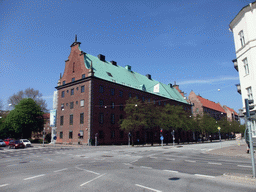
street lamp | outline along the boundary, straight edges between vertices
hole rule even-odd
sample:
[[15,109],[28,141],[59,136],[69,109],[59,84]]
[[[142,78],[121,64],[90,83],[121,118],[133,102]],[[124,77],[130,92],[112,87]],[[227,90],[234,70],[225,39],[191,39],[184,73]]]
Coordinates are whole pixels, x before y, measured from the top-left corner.
[[218,127],[219,133],[220,146],[221,148],[221,134],[220,133],[221,127]]
[[44,148],[44,144],[45,134],[45,128],[44,126],[43,135],[43,146]]

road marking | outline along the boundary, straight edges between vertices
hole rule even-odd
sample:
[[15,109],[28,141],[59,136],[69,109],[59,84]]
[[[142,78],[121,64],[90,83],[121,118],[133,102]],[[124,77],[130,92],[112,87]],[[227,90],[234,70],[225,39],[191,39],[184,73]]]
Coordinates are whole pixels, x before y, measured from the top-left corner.
[[252,166],[246,166],[242,165],[238,165],[236,166],[241,167],[252,168]]
[[54,171],[54,172],[58,172],[63,171],[68,169],[66,168],[63,169]]
[[178,173],[178,171],[168,170],[162,170],[164,171],[174,173]]
[[0,185],[0,187],[3,187],[8,185],[10,184],[2,184],[4,185]]
[[84,183],[79,186],[81,186],[85,185],[101,177],[105,175],[107,173],[104,174],[99,176],[91,180]]
[[138,184],[134,184],[137,186],[143,188],[148,189],[152,191],[159,192],[160,192],[162,191],[158,190],[144,186]]
[[194,174],[195,176],[204,177],[211,178],[215,178],[215,176],[204,175],[200,174]]
[[7,167],[19,165],[17,164],[13,164],[11,165],[7,165]]
[[159,157],[148,157],[150,158],[157,159]]
[[125,165],[132,166],[130,163],[122,163]]
[[165,160],[173,161],[176,159],[165,158],[167,159]]
[[139,160],[135,160],[131,162],[130,163],[138,162],[137,161]]
[[222,163],[220,163],[208,162],[208,164],[218,165],[222,165]]
[[152,169],[152,167],[140,166],[142,168]]
[[187,162],[196,163],[196,161],[192,160],[183,160]]
[[24,180],[28,180],[33,179],[39,177],[45,176],[45,174],[41,174],[43,175],[32,176],[34,177],[25,178]]
[[92,171],[80,168],[76,166],[77,169],[81,170],[92,173],[98,175],[99,175],[101,174],[93,171]]

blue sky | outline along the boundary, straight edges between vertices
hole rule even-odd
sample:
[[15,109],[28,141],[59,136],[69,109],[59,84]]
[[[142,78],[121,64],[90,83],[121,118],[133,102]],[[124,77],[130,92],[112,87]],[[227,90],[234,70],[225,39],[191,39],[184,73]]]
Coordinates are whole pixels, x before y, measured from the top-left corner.
[[13,94],[30,87],[39,90],[48,104],[48,109],[52,109],[52,99],[60,74],[64,72],[65,62],[70,54],[70,45],[74,42],[76,33],[81,46],[81,50],[95,56],[99,54],[105,55],[107,61],[115,60],[119,66],[131,65],[133,71],[143,74],[151,74],[152,78],[166,84],[176,82],[188,96],[191,90],[205,98],[237,110],[242,107],[241,96],[237,93],[235,84],[239,83],[238,72],[234,69],[232,60],[236,58],[233,39],[233,35],[229,30],[229,24],[241,9],[252,1],[244,0],[203,0],[199,1],[179,0],[132,0],[128,1],[118,0],[58,0],[54,1],[46,0],[0,0],[0,98],[7,109],[7,99]]

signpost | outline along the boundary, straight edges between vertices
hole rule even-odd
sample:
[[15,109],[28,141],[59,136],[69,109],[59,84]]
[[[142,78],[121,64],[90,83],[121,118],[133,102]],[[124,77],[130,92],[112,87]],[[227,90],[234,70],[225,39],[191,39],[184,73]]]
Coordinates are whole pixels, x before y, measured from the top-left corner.
[[163,143],[164,137],[162,135],[160,138],[162,147],[163,147]]
[[128,138],[128,145],[130,148],[130,141],[131,133],[129,131]]
[[172,134],[173,138],[173,147],[175,144],[175,131],[173,130],[171,134]]
[[97,139],[98,133],[96,133],[95,136],[95,146],[97,146]]

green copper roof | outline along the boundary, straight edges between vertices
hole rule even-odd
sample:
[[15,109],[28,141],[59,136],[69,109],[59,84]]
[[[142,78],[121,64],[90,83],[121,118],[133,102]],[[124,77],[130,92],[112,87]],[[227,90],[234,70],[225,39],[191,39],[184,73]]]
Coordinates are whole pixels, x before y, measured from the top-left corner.
[[[87,54],[85,56],[85,64],[88,69],[90,68],[91,62],[92,61],[94,76],[104,80],[112,82],[143,91],[164,97],[170,99],[178,101],[183,103],[187,103],[187,102],[177,90],[169,85],[164,84],[152,79],[148,79],[148,77],[132,71],[131,69],[130,72],[127,66],[125,68],[117,65],[117,66],[114,65],[110,62],[106,61],[102,61],[97,57]],[[156,91],[159,90],[158,92]]]

